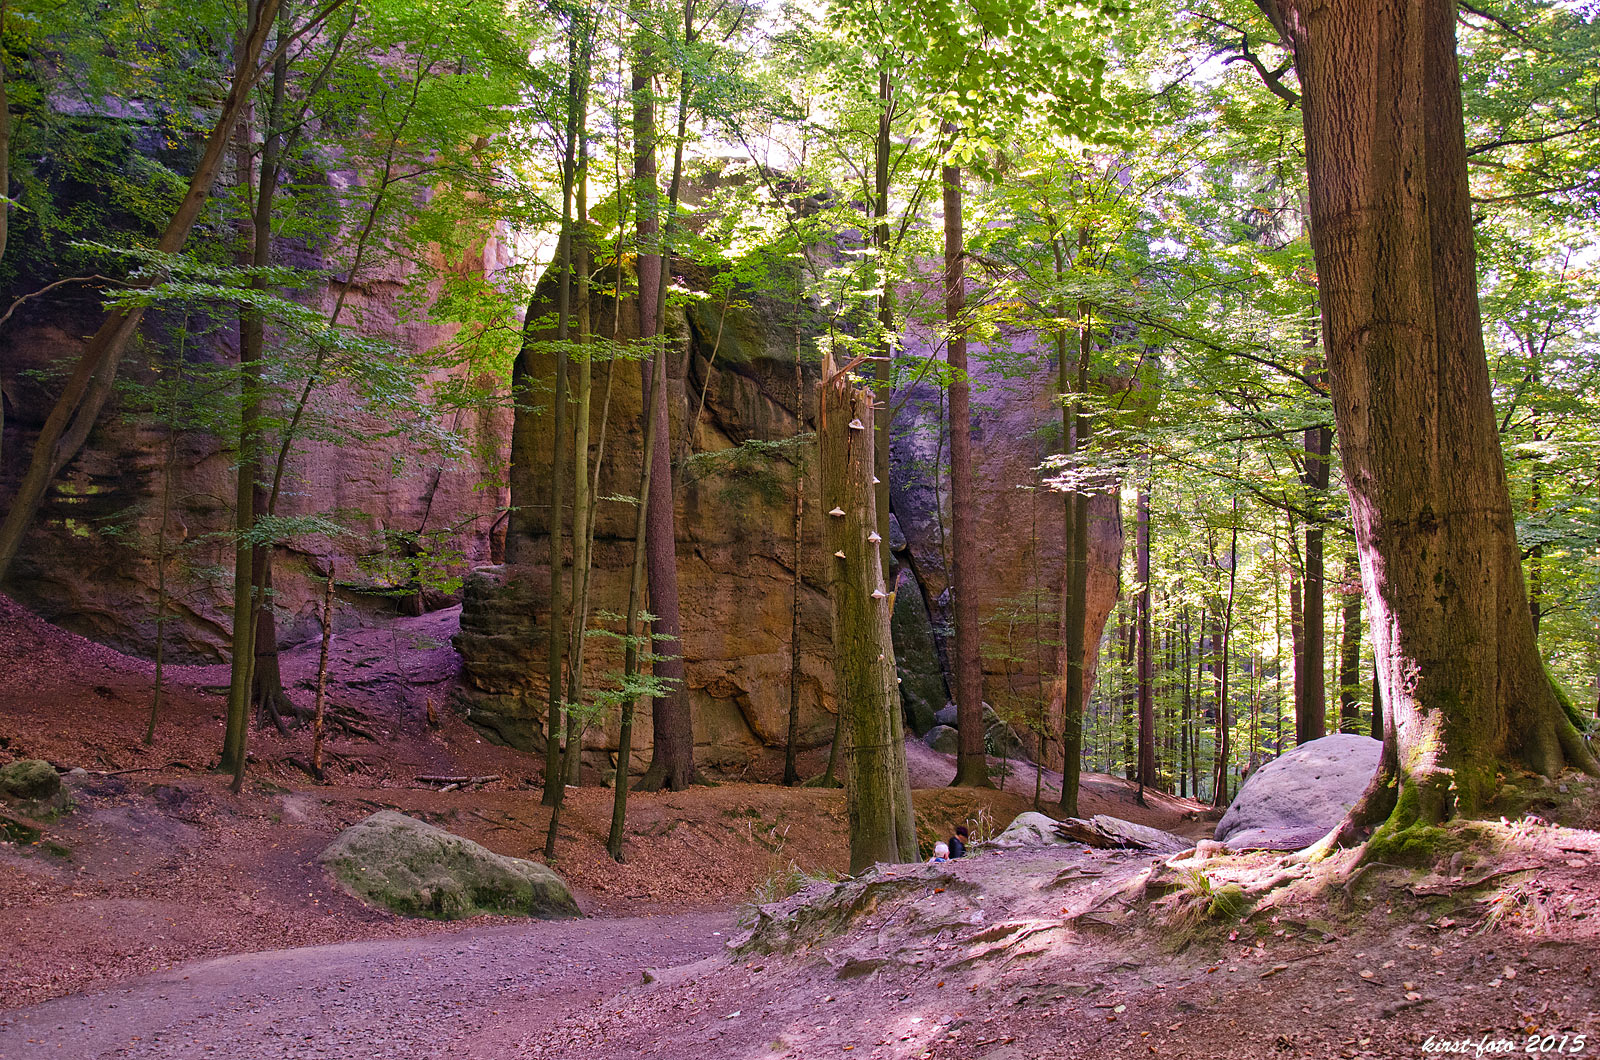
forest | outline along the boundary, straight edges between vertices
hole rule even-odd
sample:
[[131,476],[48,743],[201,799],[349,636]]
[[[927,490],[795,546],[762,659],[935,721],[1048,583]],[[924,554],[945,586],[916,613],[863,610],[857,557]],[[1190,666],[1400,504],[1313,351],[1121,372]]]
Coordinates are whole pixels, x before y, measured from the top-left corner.
[[0,1058],[43,1056],[691,1056],[1415,1056],[1433,1052],[1584,1053],[1600,1027],[1591,949],[1600,923],[1600,406],[1600,9],[1582,0],[792,0],[0,0],[0,924]]

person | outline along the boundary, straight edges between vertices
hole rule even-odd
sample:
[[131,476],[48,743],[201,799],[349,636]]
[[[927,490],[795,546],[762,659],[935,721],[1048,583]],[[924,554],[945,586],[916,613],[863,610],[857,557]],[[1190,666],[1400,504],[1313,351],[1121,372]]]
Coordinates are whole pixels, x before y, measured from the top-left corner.
[[949,839],[948,846],[951,859],[961,858],[965,855],[968,832],[966,825],[958,825],[955,829],[955,834]]
[[927,862],[928,864],[943,863],[950,861],[950,850],[947,844],[943,842],[936,842],[933,855]]

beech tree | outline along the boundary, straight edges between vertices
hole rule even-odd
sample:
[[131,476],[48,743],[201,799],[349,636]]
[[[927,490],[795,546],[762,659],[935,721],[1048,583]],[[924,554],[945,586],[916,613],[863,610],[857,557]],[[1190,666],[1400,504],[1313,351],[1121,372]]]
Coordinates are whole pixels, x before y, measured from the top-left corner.
[[1384,700],[1384,754],[1379,773],[1341,832],[1344,839],[1382,821],[1389,830],[1482,813],[1496,792],[1496,772],[1513,763],[1551,777],[1570,764],[1597,775],[1600,770],[1545,671],[1536,646],[1491,396],[1478,298],[1453,0],[1257,0],[1293,55],[1302,88],[1313,241],[1335,415]]

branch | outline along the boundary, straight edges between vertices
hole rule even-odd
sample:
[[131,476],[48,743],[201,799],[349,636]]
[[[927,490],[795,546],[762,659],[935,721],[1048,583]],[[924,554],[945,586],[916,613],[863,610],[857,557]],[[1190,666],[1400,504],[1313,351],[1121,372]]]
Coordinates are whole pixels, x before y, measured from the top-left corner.
[[41,296],[55,289],[68,284],[101,282],[125,286],[125,282],[101,275],[96,275],[70,277],[55,281],[35,291],[15,298],[0,320],[0,326],[4,325],[24,302]]
[[1282,78],[1293,68],[1292,48],[1288,46],[1289,37],[1282,16],[1282,12],[1275,0],[1257,0],[1258,5],[1271,22],[1281,38],[1280,47],[1292,57],[1276,70],[1269,70],[1256,54],[1251,50],[1248,30],[1232,23],[1198,11],[1192,13],[1201,19],[1214,25],[1240,35],[1237,55],[1225,61],[1225,65],[1240,61],[1248,62],[1258,73],[1267,89],[1293,106],[1299,104],[1301,96],[1282,82]]
[[1301,96],[1282,82],[1283,76],[1293,69],[1293,59],[1289,60],[1276,70],[1269,70],[1255,53],[1250,50],[1248,34],[1241,38],[1239,54],[1224,60],[1224,66],[1239,61],[1248,62],[1258,73],[1267,89],[1293,106],[1299,104]]

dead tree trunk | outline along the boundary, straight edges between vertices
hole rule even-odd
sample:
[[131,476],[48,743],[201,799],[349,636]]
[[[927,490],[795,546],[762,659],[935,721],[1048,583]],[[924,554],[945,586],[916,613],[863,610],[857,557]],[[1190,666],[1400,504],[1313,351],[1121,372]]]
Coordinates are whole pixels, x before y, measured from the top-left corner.
[[850,829],[850,871],[859,872],[878,862],[904,862],[916,859],[915,825],[895,687],[896,675],[890,632],[890,607],[881,564],[874,483],[873,403],[869,392],[854,388],[847,372],[836,371],[829,358],[819,390],[818,429],[822,499],[829,563],[833,642],[839,712],[849,736],[844,769]]

